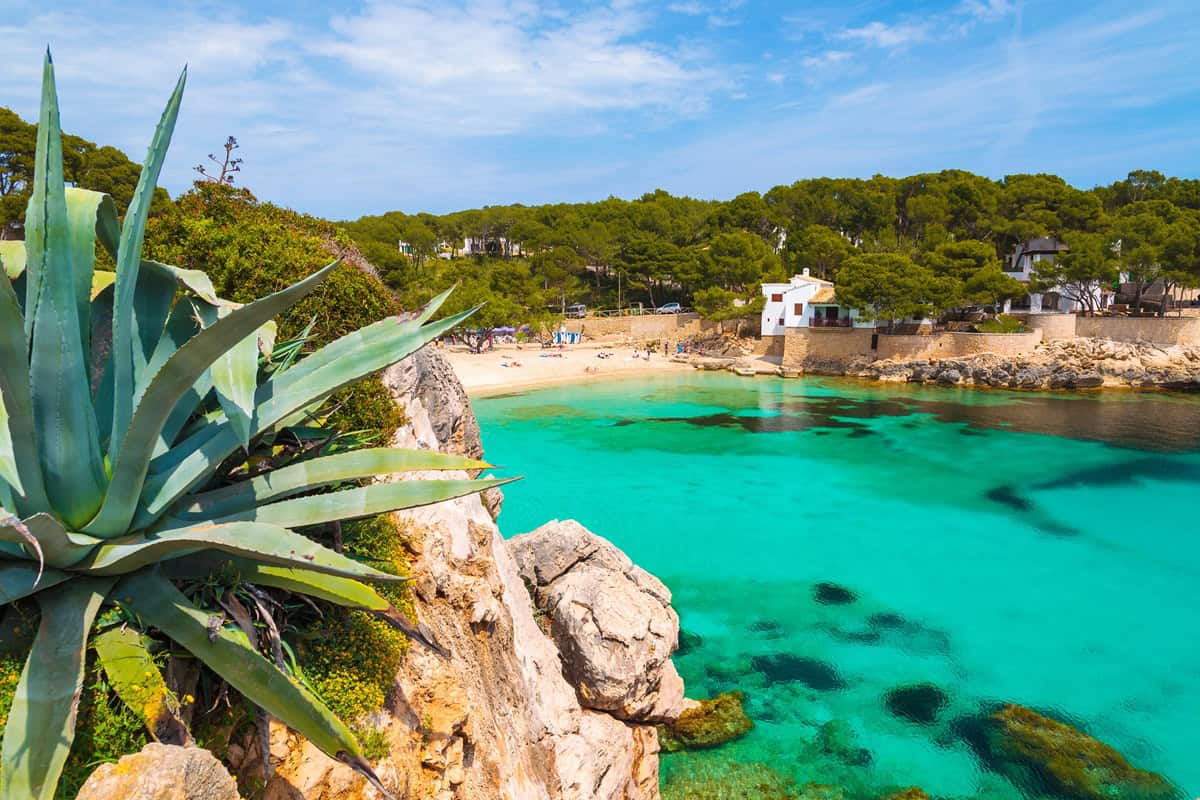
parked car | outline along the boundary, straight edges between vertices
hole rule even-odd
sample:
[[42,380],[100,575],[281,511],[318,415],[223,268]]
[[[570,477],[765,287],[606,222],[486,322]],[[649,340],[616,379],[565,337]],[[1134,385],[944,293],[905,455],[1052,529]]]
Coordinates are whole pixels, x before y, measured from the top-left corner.
[[587,314],[587,307],[583,304],[573,304],[567,307],[565,314],[566,318],[580,319],[585,318]]
[[662,314],[676,314],[681,313],[682,309],[681,304],[677,302],[671,302],[657,308],[655,313]]

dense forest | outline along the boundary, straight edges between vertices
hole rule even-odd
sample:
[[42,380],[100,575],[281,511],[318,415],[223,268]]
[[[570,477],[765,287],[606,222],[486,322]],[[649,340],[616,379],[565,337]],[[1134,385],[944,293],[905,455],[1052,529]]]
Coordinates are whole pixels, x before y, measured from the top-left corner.
[[[591,203],[493,206],[441,215],[393,212],[340,223],[404,306],[412,307],[458,282],[451,311],[487,301],[476,320],[483,327],[537,323],[575,302],[597,309],[652,307],[675,300],[718,320],[759,312],[759,285],[806,269],[838,283],[839,300],[894,317],[926,315],[969,305],[1001,302],[1026,290],[1001,270],[1003,261],[1021,241],[1045,235],[1061,239],[1072,249],[1037,277],[1047,285],[1086,287],[1113,284],[1122,272],[1139,294],[1153,284],[1169,290],[1200,285],[1200,180],[1169,177],[1155,171],[1136,171],[1110,185],[1080,190],[1054,175],[1010,175],[998,181],[955,169],[903,178],[807,179],[722,201],[676,197],[660,189],[631,201],[613,198]],[[35,127],[0,107],[0,237],[19,237],[32,167]],[[65,141],[67,180],[111,193],[122,208],[132,191],[138,168],[119,151],[69,135]],[[169,214],[174,203],[160,190],[155,215]]]
[[[632,201],[611,198],[595,203],[495,206],[442,215],[389,213],[342,223],[390,285],[409,305],[459,280],[470,300],[493,298],[497,302],[496,317],[510,322],[576,301],[603,308],[678,301],[718,318],[756,311],[759,284],[808,269],[815,275],[839,281],[839,295],[863,304],[888,300],[890,316],[932,313],[975,303],[993,303],[1025,292],[1000,267],[1019,242],[1045,235],[1066,241],[1072,251],[1038,277],[1047,284],[1112,285],[1120,272],[1143,289],[1158,281],[1170,288],[1200,284],[1200,180],[1171,178],[1154,171],[1137,171],[1110,185],[1081,191],[1054,175],[1012,175],[998,181],[955,169],[903,178],[807,179],[723,201],[703,201],[656,191]],[[471,259],[445,258],[471,240]]]

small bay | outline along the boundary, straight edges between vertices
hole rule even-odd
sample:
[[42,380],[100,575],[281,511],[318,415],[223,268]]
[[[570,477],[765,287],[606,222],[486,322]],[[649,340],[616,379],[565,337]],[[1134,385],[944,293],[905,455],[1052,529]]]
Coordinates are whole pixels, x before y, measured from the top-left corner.
[[[1200,647],[1196,642],[1200,587],[1200,541],[1194,526],[1200,495],[1200,397],[1134,393],[1034,394],[876,384],[837,379],[746,379],[724,374],[688,373],[538,390],[474,401],[488,460],[526,479],[508,487],[499,526],[507,537],[530,530],[552,517],[573,518],[611,541],[670,586],[690,645],[676,660],[692,697],[742,689],[755,729],[744,738],[705,753],[663,757],[663,775],[669,777],[679,758],[766,764],[798,781],[841,784],[850,798],[917,784],[936,797],[1036,797],[986,767],[969,744],[969,721],[997,703],[1018,703],[1067,721],[1119,750],[1135,766],[1164,774],[1191,797],[1200,792],[1200,761],[1195,756],[1195,721],[1200,718]],[[849,745],[829,746],[830,721]]]

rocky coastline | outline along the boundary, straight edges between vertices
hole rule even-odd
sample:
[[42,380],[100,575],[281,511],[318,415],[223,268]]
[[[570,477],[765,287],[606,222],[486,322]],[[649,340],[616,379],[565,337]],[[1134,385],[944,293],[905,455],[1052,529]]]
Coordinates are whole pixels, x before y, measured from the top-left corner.
[[[679,622],[666,587],[608,542],[572,521],[548,523],[535,531],[505,542],[495,522],[503,497],[497,490],[395,514],[409,546],[413,610],[424,631],[451,653],[446,659],[417,646],[409,649],[383,709],[369,723],[386,739],[386,753],[373,767],[392,796],[454,800],[659,800],[658,724],[671,723],[696,703],[684,699],[684,686],[670,659],[679,639]],[[277,722],[271,722],[269,749],[252,736],[230,744],[221,764],[201,749],[154,744],[94,773],[79,796],[94,800],[206,800],[239,796],[225,768],[264,800],[372,800],[381,796],[356,773]],[[481,457],[480,433],[466,395],[446,360],[427,348],[384,372],[383,379],[407,417],[393,444]],[[263,758],[269,762],[271,778],[262,787]]]
[[724,356],[696,358],[692,363],[698,369],[731,371],[741,375],[767,374],[784,376],[817,375],[846,376],[878,381],[1025,390],[1072,390],[1108,388],[1189,391],[1200,391],[1200,347],[1187,345],[1162,346],[1145,342],[1124,342],[1095,338],[1078,338],[1045,343],[1030,352],[1017,355],[978,354],[974,356],[937,359],[873,360],[866,358],[808,358],[796,369],[787,369],[748,359]]

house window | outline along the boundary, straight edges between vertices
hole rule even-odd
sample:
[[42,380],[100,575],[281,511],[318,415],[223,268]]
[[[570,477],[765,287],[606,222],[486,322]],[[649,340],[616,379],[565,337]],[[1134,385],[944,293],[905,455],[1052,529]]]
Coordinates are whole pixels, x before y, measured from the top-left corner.
[[794,314],[797,316],[803,316],[804,303],[794,303]]
[[771,302],[782,302],[783,298],[782,293],[775,293],[771,295]]

